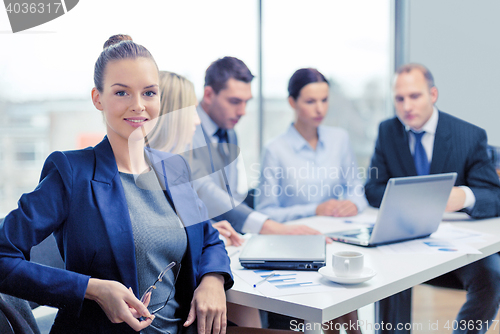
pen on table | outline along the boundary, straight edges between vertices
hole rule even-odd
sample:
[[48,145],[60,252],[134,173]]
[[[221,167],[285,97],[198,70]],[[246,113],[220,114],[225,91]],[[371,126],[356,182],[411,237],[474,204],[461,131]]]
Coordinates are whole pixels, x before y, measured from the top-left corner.
[[265,278],[258,282],[253,285],[254,289],[255,288],[259,285],[267,281],[271,278],[275,276],[275,273],[272,273]]

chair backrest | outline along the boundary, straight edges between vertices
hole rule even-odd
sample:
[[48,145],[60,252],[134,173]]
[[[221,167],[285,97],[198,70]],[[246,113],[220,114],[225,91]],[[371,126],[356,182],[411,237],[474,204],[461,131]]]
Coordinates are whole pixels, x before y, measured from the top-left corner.
[[[18,310],[1,298],[0,299],[0,310],[1,312],[0,317],[6,321],[1,321],[2,325],[1,325],[0,329],[2,333],[25,334],[35,334],[35,333],[28,323]],[[29,307],[26,303],[26,306],[31,313]]]
[[487,147],[487,151],[488,155],[492,162],[495,168],[497,173],[499,176],[500,178],[500,147],[496,146],[488,145]]
[[64,263],[59,252],[55,238],[53,234],[51,234],[44,240],[39,244],[35,246],[31,249],[30,257],[30,261],[34,262],[55,268],[64,269]]
[[[0,334],[9,333],[29,333],[40,334],[39,328],[31,310],[39,305],[38,304],[21,299],[8,295],[0,293],[0,310],[4,314],[0,314]],[[64,264],[58,250],[54,236],[52,234],[37,246],[33,247],[30,255],[31,261],[45,265],[63,269]],[[23,331],[26,325],[27,325],[30,331]],[[14,328],[19,331],[11,332]],[[4,219],[0,218],[0,225]]]

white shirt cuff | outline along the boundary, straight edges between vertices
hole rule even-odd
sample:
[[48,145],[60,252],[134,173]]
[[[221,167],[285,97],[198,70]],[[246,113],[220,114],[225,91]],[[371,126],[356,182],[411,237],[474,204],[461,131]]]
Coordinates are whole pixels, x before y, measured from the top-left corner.
[[470,188],[466,186],[459,186],[465,193],[466,198],[465,196],[464,208],[470,210],[474,207],[476,199],[474,194]]
[[258,234],[262,228],[262,227],[264,223],[268,218],[269,217],[257,211],[253,211],[247,218],[243,225],[242,230],[243,233],[253,233]]

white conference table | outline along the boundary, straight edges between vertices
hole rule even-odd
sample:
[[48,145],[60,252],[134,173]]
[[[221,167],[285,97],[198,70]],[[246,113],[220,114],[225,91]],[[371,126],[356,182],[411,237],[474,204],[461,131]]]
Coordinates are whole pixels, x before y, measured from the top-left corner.
[[[320,324],[414,286],[492,254],[500,251],[500,218],[480,220],[469,220],[465,214],[446,214],[443,221],[451,223],[455,226],[490,234],[477,243],[471,243],[483,254],[460,254],[454,253],[432,254],[386,254],[375,248],[367,248],[335,242],[327,246],[327,266],[331,266],[331,253],[343,250],[355,250],[364,253],[366,266],[375,270],[378,274],[369,281],[356,285],[345,285],[346,289],[341,289],[327,293],[303,294],[274,297],[266,297],[236,275],[234,287],[227,292],[227,301],[234,303],[294,317],[305,320],[305,328],[311,328],[308,333],[319,333],[319,329],[314,329],[314,324]],[[290,222],[294,224],[305,224],[318,230],[323,233],[353,228],[352,224],[345,224],[342,219],[326,217],[314,217]],[[369,207],[366,211],[357,216],[356,220],[374,221],[377,210]],[[233,269],[241,269],[237,254],[231,258],[231,265]],[[230,255],[234,250],[228,250]]]

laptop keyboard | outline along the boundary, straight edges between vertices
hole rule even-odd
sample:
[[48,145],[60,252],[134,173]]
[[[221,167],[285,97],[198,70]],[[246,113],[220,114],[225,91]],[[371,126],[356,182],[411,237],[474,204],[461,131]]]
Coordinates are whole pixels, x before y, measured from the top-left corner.
[[369,228],[364,229],[360,232],[351,234],[344,234],[345,237],[355,238],[359,239],[368,240],[370,239],[373,228],[371,227]]

